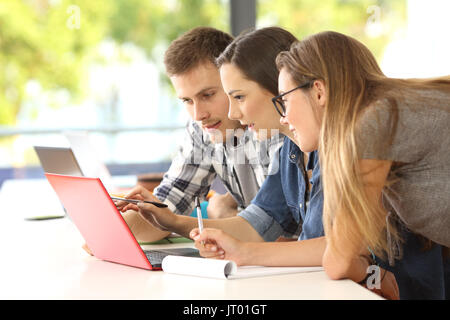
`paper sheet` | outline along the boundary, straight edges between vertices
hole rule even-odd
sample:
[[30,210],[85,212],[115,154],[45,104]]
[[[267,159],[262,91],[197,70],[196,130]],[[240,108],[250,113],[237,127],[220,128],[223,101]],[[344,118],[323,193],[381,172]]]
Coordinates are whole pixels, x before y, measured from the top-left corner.
[[257,277],[267,276],[281,274],[297,273],[323,271],[323,267],[276,267],[248,266],[238,267],[233,261],[179,256],[168,256],[163,259],[162,266],[163,272],[204,277],[220,279],[233,279]]

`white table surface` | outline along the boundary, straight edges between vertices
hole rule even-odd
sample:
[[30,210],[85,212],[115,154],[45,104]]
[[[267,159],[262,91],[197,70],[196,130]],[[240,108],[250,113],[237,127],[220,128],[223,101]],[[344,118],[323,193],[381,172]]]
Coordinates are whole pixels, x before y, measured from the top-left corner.
[[221,280],[170,274],[159,271],[150,271],[102,261],[85,253],[81,247],[84,242],[78,231],[68,218],[40,221],[24,221],[23,203],[27,199],[26,194],[13,194],[7,189],[0,189],[0,239],[2,256],[0,266],[0,299],[166,299],[207,300],[211,299],[224,300],[248,299],[253,300],[326,299],[381,299],[380,297],[349,280],[334,281],[329,279],[324,272],[317,272],[232,280]]

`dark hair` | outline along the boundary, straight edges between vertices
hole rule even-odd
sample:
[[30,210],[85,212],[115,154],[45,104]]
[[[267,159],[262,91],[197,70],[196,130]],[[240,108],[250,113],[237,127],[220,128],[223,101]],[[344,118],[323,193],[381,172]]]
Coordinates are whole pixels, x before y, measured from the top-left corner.
[[171,43],[164,55],[164,62],[167,74],[170,76],[183,73],[195,67],[201,63],[207,61],[215,64],[215,60],[233,40],[232,36],[222,31],[208,27],[197,27],[183,34]]
[[226,63],[232,63],[240,69],[248,79],[256,82],[262,87],[266,89],[274,95],[278,95],[278,76],[279,72],[276,65],[275,60],[278,54],[283,51],[289,50],[291,44],[297,40],[290,32],[278,27],[269,27],[255,30],[245,31],[238,36],[220,55],[216,61],[218,67]]

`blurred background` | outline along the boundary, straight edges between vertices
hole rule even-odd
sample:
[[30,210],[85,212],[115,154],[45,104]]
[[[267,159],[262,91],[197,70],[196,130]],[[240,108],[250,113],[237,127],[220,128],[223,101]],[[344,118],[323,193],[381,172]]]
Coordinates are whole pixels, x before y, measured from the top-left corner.
[[164,73],[163,54],[170,42],[184,32],[196,26],[212,26],[236,35],[245,28],[277,25],[287,29],[300,39],[310,34],[326,30],[334,30],[353,36],[367,45],[376,56],[384,72],[392,77],[428,77],[450,74],[450,42],[447,37],[450,26],[450,0],[185,0],[0,0],[0,186],[4,179],[44,177],[32,145],[68,146],[68,141],[59,133],[63,130],[79,130],[88,131],[97,153],[113,174],[136,174],[167,169],[183,135],[188,115],[176,97]]

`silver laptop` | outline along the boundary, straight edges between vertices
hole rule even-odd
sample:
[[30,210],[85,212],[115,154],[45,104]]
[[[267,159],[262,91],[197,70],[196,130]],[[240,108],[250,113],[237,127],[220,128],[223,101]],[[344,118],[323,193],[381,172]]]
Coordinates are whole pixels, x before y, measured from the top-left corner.
[[71,148],[57,147],[48,147],[34,146],[35,150],[38,155],[40,161],[44,172],[58,174],[78,176],[99,177],[108,190],[113,191],[122,188],[129,188],[136,185],[136,175],[120,176],[114,179],[106,166],[97,155],[95,147],[91,143],[87,132],[65,132],[64,134],[69,142]]
[[[67,131],[63,133],[69,142],[70,146],[79,165],[82,169],[84,176],[93,177],[99,177],[107,189],[113,189],[119,186],[121,184],[113,180],[112,176],[108,169],[98,155],[98,151],[92,143],[88,132],[84,131]],[[132,186],[135,186],[135,181],[133,181]]]
[[84,175],[77,161],[71,148],[57,147],[38,146],[34,146],[34,149],[38,157],[44,172],[56,174],[68,175],[77,176],[82,176]]

